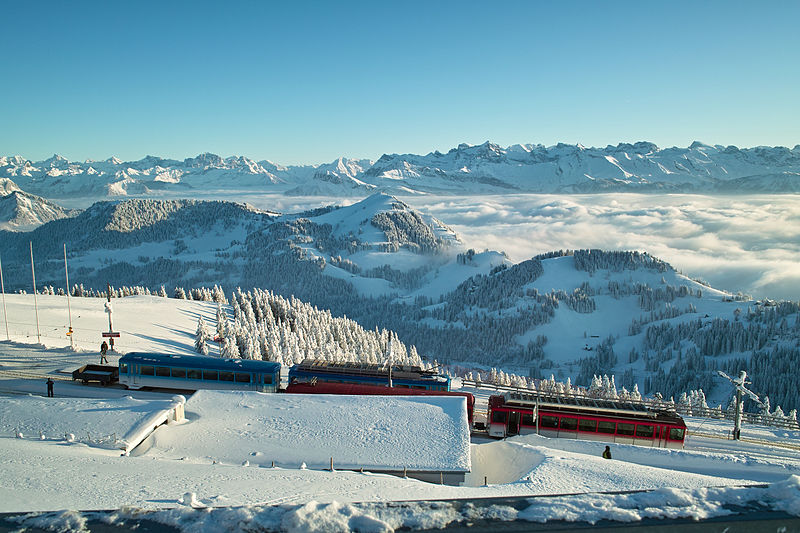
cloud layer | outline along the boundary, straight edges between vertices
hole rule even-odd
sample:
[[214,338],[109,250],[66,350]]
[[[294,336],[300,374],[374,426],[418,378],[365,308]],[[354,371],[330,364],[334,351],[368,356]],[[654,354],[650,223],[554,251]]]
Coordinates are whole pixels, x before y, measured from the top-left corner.
[[409,205],[432,214],[454,228],[470,248],[504,250],[515,263],[539,253],[561,249],[591,248],[645,251],[668,262],[688,276],[705,280],[715,287],[734,292],[740,291],[758,298],[800,300],[800,198],[794,195],[721,196],[682,195],[603,194],[599,195],[517,195],[478,197],[423,197],[403,198]]

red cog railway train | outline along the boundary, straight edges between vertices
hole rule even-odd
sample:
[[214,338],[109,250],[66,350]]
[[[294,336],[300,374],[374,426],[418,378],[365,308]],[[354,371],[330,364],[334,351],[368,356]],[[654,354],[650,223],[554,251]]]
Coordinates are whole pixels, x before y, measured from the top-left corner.
[[607,400],[580,396],[553,395],[545,393],[524,393],[510,392],[503,395],[496,395],[489,398],[487,425],[490,436],[499,437],[535,433],[549,437],[568,438],[603,441],[654,447],[683,448],[686,431],[686,426],[682,418],[674,412],[653,409],[641,402]]

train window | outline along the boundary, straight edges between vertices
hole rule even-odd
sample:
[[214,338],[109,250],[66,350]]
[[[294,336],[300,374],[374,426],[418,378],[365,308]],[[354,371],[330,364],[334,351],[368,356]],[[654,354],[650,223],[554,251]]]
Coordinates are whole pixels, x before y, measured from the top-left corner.
[[588,419],[580,419],[578,427],[579,431],[588,432],[597,432],[597,421]]
[[492,414],[491,422],[494,423],[500,423],[505,424],[507,420],[507,415],[508,413],[501,411],[493,411]]
[[669,439],[672,440],[683,441],[684,439],[684,429],[678,428],[670,428],[669,431]]
[[625,436],[634,436],[634,424],[630,423],[617,423],[617,434]]
[[268,374],[265,374],[263,377],[263,383],[267,385],[272,384],[273,382],[273,376]]
[[150,375],[150,376],[154,375],[154,366],[141,366],[140,369],[140,374],[143,375]]
[[168,367],[156,367],[155,371],[155,375],[161,377],[170,377],[170,368]]
[[173,378],[182,378],[180,379],[186,378],[186,376],[187,372],[185,368],[172,368],[171,370],[171,374]]
[[127,374],[128,372],[128,367],[127,363],[120,363],[119,366],[119,372],[123,374]]
[[653,438],[654,432],[654,427],[650,425],[637,425],[635,433],[636,437]]
[[598,427],[597,431],[600,433],[611,434],[615,433],[615,426],[616,426],[615,422],[607,421],[598,421]]
[[529,426],[533,426],[535,425],[535,421],[532,413],[523,413],[521,419],[521,425]]
[[218,380],[218,371],[212,370],[202,370],[203,381],[204,380]]
[[252,380],[250,374],[244,373],[235,373],[235,381],[238,383],[248,383]]
[[560,420],[560,429],[572,431],[576,431],[578,427],[578,419],[574,418],[566,417],[562,417]]
[[233,382],[234,380],[234,374],[233,372],[225,371],[220,371],[219,374],[219,379],[220,381],[224,381]]
[[553,416],[544,415],[539,417],[539,421],[540,427],[545,428],[549,428],[558,429],[558,416]]
[[202,379],[202,375],[200,370],[198,369],[188,369],[187,371],[187,375],[189,379]]

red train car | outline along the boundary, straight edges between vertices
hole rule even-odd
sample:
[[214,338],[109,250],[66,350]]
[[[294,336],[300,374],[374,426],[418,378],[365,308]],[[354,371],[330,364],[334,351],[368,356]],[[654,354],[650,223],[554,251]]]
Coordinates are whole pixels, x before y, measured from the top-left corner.
[[471,428],[473,423],[473,419],[475,399],[473,394],[454,391],[443,391],[416,389],[347,383],[341,383],[317,381],[318,382],[293,382],[288,385],[285,391],[287,393],[312,394],[368,395],[391,396],[395,395],[402,396],[445,396],[464,397],[466,401],[466,407],[468,420]]
[[654,447],[683,448],[686,432],[686,426],[682,418],[675,412],[653,410],[641,403],[609,400],[584,397],[561,396],[542,394],[507,393],[490,397],[487,420],[489,435],[499,437],[535,433],[550,437],[605,441]]

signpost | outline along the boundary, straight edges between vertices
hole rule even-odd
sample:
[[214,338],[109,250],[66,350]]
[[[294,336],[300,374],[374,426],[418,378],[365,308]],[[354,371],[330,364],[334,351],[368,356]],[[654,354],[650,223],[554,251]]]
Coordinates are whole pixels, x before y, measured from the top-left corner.
[[118,338],[120,337],[120,333],[118,332],[103,332],[101,333],[102,337]]

